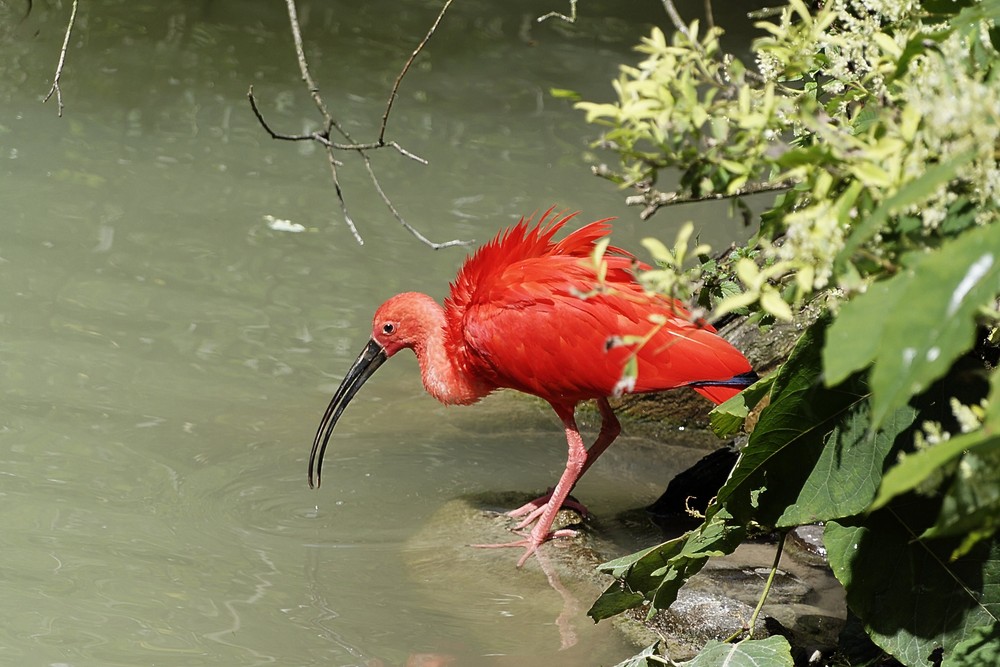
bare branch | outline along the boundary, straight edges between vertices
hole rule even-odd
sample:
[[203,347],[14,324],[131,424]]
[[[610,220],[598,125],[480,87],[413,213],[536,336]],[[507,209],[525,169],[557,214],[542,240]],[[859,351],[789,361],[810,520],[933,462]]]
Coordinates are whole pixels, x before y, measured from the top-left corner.
[[558,18],[569,23],[575,23],[577,15],[577,0],[570,0],[570,15],[568,16],[555,11],[552,11],[544,15],[538,17],[536,20],[540,23],[551,18]]
[[457,239],[442,243],[438,243],[431,241],[424,236],[415,228],[404,220],[382,188],[380,183],[376,176],[372,167],[370,159],[366,153],[362,153],[366,168],[374,186],[395,219],[408,231],[419,240],[434,250],[457,246],[467,246],[476,242],[472,240],[465,241]]
[[688,41],[694,43],[689,32],[688,27],[684,22],[674,4],[673,0],[662,0],[663,5],[675,28],[685,36],[688,38]]
[[55,94],[57,100],[58,116],[62,118],[64,106],[62,99],[60,82],[70,39],[75,20],[78,7],[78,0],[73,0],[70,17],[69,18],[61,50],[52,85],[42,102],[45,103]]
[[401,70],[395,81],[389,96],[382,119],[381,127],[378,139],[378,144],[383,144],[389,115],[390,113],[400,85],[403,78],[416,58],[434,33],[451,4],[454,0],[446,0],[435,20],[424,37],[411,54]]
[[794,187],[795,183],[791,181],[781,181],[774,183],[767,182],[749,185],[735,192],[729,194],[721,193],[714,193],[696,196],[682,196],[675,192],[662,192],[650,189],[645,191],[640,194],[627,197],[625,201],[627,206],[645,206],[639,217],[644,220],[652,216],[661,207],[716,200],[732,199],[761,193],[785,190]]
[[328,125],[332,124],[333,120],[328,111],[310,72],[304,51],[303,43],[298,19],[296,6],[294,0],[285,0],[289,16],[294,45],[302,79],[305,83],[319,111]]
[[[301,76],[323,120],[324,130],[305,134],[282,134],[270,127],[260,110],[251,84],[247,95],[252,110],[259,123],[273,139],[289,141],[314,141],[322,145],[327,155],[336,196],[348,229],[361,246],[364,242],[351,216],[339,178],[339,168],[344,165],[336,159],[335,151],[351,151],[357,153],[363,161],[373,185],[395,219],[416,238],[433,249],[437,249],[472,243],[458,240],[436,243],[431,241],[403,219],[382,187],[372,166],[368,151],[390,147],[405,157],[426,165],[427,161],[405,149],[397,141],[386,141],[385,136],[388,118],[403,78],[438,26],[453,0],[447,0],[430,28],[404,65],[393,86],[383,115],[377,140],[369,143],[356,143],[347,131],[330,113],[311,74],[305,53],[295,4],[295,0],[286,0],[294,45]],[[348,143],[331,141],[330,131],[338,132]]]
[[359,245],[364,245],[363,239],[360,235],[352,218],[348,210],[342,188],[339,181],[338,168],[339,163],[335,158],[332,150],[327,150],[328,161],[330,166],[332,179],[337,197],[344,217],[345,223]]

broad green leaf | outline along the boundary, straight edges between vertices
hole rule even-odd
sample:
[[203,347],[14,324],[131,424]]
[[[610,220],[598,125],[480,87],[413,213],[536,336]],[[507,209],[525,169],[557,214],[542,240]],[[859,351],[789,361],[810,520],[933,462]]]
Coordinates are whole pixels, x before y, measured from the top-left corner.
[[961,536],[963,541],[952,555],[953,559],[966,553],[974,544],[993,535],[1000,526],[1000,454],[1000,441],[991,450],[981,447],[975,452],[966,452],[952,476],[942,499],[940,512],[935,523],[923,533],[922,537],[933,538],[948,536]]
[[[868,507],[878,490],[887,456],[894,450],[913,440],[910,431],[917,417],[917,410],[905,405],[891,415],[878,430],[870,428],[870,404],[866,400],[855,404],[842,422],[836,425],[824,443],[818,459],[809,472],[798,495],[777,520],[777,527],[788,527],[845,517],[860,513]],[[793,457],[787,464],[793,467],[796,462]],[[779,468],[774,474],[784,474]]]
[[624,574],[633,566],[652,552],[657,551],[661,553],[669,552],[668,557],[680,551],[681,545],[683,537],[673,540],[606,562],[598,566],[599,571],[608,573],[615,577],[620,577]]
[[771,375],[758,381],[735,396],[714,408],[709,414],[710,426],[712,430],[718,437],[723,438],[731,437],[741,429],[750,412],[769,392],[775,376]]
[[913,395],[920,393],[949,369],[955,359],[973,345],[978,311],[993,300],[1000,291],[1000,224],[971,229],[955,240],[947,243],[921,261],[906,281],[906,286],[893,309],[883,314],[885,322],[870,380],[873,397],[872,423],[877,426],[890,412],[907,403]]
[[760,640],[746,640],[733,644],[710,640],[695,658],[678,664],[689,667],[792,667],[793,663],[790,645],[784,637],[777,635]]
[[826,524],[824,538],[832,571],[845,588],[849,607],[861,619],[872,641],[908,667],[931,667],[933,654],[939,648],[943,649],[946,662],[957,645],[966,640],[969,629],[996,622],[1000,609],[1000,546],[995,542],[979,544],[961,559],[949,563],[948,556],[956,545],[956,540],[918,540],[913,537],[922,531],[926,502],[907,505],[908,514],[901,514],[899,510],[883,510],[850,523],[833,521]]
[[968,451],[987,450],[1000,451],[1000,435],[991,435],[984,430],[980,430],[954,437],[944,442],[913,453],[909,453],[885,473],[871,509],[876,510],[883,507],[896,496],[912,491],[933,475],[938,474],[941,469]]
[[742,542],[746,535],[744,527],[728,525],[729,516],[720,511],[714,519],[677,538],[635,554],[603,564],[598,569],[614,575],[617,580],[597,599],[588,613],[596,622],[638,606],[645,601],[651,602],[650,614],[673,603],[681,586],[702,568],[710,557],[730,553]]
[[[867,419],[861,414],[852,422],[848,419],[863,408],[867,401],[867,391],[860,381],[854,380],[832,388],[824,387],[820,380],[820,355],[828,318],[822,318],[805,332],[776,376],[772,387],[770,404],[762,410],[757,424],[730,478],[717,495],[717,506],[725,507],[739,522],[756,521],[766,526],[791,525],[800,519],[811,520],[840,517],[863,510],[872,499],[882,467],[882,462],[896,435],[889,431],[866,436]],[[834,478],[829,490],[820,489],[829,474]],[[902,428],[906,420],[901,417],[899,424]]]
[[828,387],[842,382],[850,375],[869,366],[876,356],[886,320],[885,314],[893,310],[905,291],[908,275],[898,274],[893,278],[875,283],[869,286],[866,292],[843,304],[828,331],[823,351],[824,380]]
[[947,661],[948,667],[981,667],[987,665],[1000,665],[1000,624],[995,622],[989,625],[974,628],[968,633],[968,637],[956,645],[953,653]]
[[640,606],[646,598],[644,593],[626,590],[621,583],[615,582],[604,591],[593,604],[588,614],[595,622],[618,615],[630,609]]

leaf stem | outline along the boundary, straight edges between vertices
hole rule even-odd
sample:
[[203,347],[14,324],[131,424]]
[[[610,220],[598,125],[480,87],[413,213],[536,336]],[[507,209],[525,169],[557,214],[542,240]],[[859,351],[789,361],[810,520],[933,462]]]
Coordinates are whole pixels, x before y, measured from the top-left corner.
[[768,596],[778,569],[780,560],[783,550],[783,546],[787,535],[787,531],[781,531],[779,540],[776,547],[775,556],[762,592],[757,604],[747,624],[725,639],[723,643],[729,643],[735,641],[744,631],[748,632],[746,639],[752,639],[757,620],[764,604]]

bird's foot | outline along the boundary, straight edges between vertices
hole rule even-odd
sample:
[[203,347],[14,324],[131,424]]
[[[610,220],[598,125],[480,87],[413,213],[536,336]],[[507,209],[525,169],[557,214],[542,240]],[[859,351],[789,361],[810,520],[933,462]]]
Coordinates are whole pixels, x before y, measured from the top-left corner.
[[[553,490],[550,488],[547,493],[513,510],[507,512],[507,516],[514,518],[521,517],[525,517],[513,530],[520,530],[525,528],[537,520],[544,512],[551,498]],[[588,509],[581,503],[570,496],[568,496],[562,504],[562,508],[569,509],[575,511],[585,518],[590,516]]]
[[569,537],[576,535],[576,531],[569,529],[559,529],[554,531],[546,533],[540,536],[536,536],[535,531],[522,539],[511,542],[490,544],[477,544],[469,545],[475,548],[491,548],[524,547],[525,551],[518,561],[516,566],[520,568],[535,551],[543,544],[547,541],[554,538]]

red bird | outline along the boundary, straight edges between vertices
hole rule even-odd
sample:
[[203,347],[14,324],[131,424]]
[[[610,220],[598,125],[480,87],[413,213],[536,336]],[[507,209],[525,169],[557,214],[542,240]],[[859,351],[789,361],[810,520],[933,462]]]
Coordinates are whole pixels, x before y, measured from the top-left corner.
[[[316,435],[308,463],[309,487],[319,486],[323,456],[334,427],[350,400],[382,363],[401,350],[411,348],[419,361],[425,390],[444,404],[472,404],[497,389],[510,388],[548,400],[564,425],[569,452],[566,467],[554,490],[509,514],[526,517],[514,530],[520,530],[535,522],[530,534],[505,546],[525,546],[518,567],[544,542],[572,531],[550,531],[554,517],[579,479],[619,434],[621,428],[607,398],[627,392],[652,392],[687,386],[719,404],[757,379],[747,359],[705,322],[695,318],[675,299],[647,293],[635,279],[634,268],[643,268],[630,253],[609,246],[602,257],[606,270],[601,280],[595,267],[594,246],[611,232],[607,219],[591,223],[554,243],[553,237],[574,214],[559,218],[550,208],[533,228],[526,218],[479,249],[461,268],[443,307],[426,294],[407,292],[388,299],[375,313],[371,338],[343,380],[327,408]],[[574,418],[575,406],[588,399],[596,399],[603,422],[595,443],[587,451]],[[626,365],[633,357],[631,377],[623,379]]]

